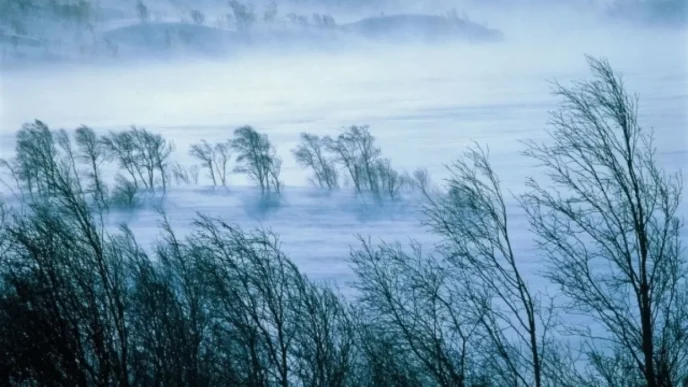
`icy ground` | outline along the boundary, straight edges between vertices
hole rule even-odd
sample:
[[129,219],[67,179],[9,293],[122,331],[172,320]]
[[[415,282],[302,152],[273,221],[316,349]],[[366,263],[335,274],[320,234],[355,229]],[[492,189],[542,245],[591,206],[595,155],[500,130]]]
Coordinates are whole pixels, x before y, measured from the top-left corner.
[[[537,174],[530,161],[519,155],[521,139],[544,139],[548,111],[556,107],[556,100],[550,95],[548,81],[556,79],[562,82],[589,77],[583,53],[607,57],[615,69],[623,73],[629,89],[639,94],[641,124],[655,130],[660,162],[669,170],[688,169],[688,59],[685,33],[602,34],[595,39],[576,38],[555,42],[485,46],[377,47],[353,51],[269,56],[264,54],[219,62],[187,60],[170,63],[139,63],[128,66],[15,71],[0,74],[0,157],[11,157],[14,133],[22,123],[38,118],[54,128],[74,128],[83,123],[102,131],[124,128],[133,124],[161,133],[176,144],[174,159],[187,164],[193,162],[187,154],[189,144],[203,139],[214,141],[230,138],[234,128],[247,123],[268,134],[284,161],[282,179],[286,184],[284,202],[279,208],[262,209],[245,179],[233,175],[229,192],[212,192],[208,187],[173,188],[164,205],[173,223],[181,228],[199,211],[245,227],[268,227],[280,235],[285,252],[312,278],[336,281],[345,286],[350,272],[347,261],[351,244],[356,245],[355,233],[387,241],[416,239],[430,245],[434,238],[419,224],[422,216],[417,199],[381,206],[355,198],[345,190],[329,195],[307,185],[306,172],[296,165],[290,151],[297,144],[299,133],[334,134],[344,125],[369,124],[383,151],[397,169],[427,168],[436,183],[446,176],[444,165],[456,159],[473,140],[490,147],[493,164],[500,175],[505,190],[522,191],[524,177]],[[113,221],[127,221],[145,245],[154,241],[158,216],[153,210],[141,210],[130,216],[113,216]],[[529,250],[530,242],[524,217],[513,205],[512,231],[521,243],[522,258],[533,274],[539,267],[538,255]],[[686,199],[681,212],[688,218]]]

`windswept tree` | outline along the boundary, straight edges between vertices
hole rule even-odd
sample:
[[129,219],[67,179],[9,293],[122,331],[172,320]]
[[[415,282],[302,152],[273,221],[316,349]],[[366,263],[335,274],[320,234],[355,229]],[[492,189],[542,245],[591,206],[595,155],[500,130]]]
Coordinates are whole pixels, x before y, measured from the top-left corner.
[[129,135],[132,137],[136,153],[136,160],[140,166],[142,166],[146,173],[146,179],[148,188],[154,191],[159,179],[162,186],[163,192],[166,192],[169,173],[168,169],[169,165],[169,157],[174,148],[172,143],[168,141],[159,134],[152,133],[143,128],[132,127],[129,131]]
[[202,25],[205,23],[206,17],[204,13],[203,13],[199,10],[193,9],[195,10],[190,11],[190,15],[193,22],[198,25]]
[[216,171],[222,185],[223,186],[227,185],[228,168],[228,164],[231,158],[231,149],[232,145],[231,141],[222,142],[216,143],[214,147],[215,165]]
[[320,188],[334,189],[338,187],[338,175],[335,167],[334,162],[326,152],[326,140],[316,135],[305,133],[300,133],[301,142],[296,148],[292,150],[298,164],[313,170],[314,176],[311,180]]
[[190,175],[189,170],[176,161],[172,166],[171,172],[176,184],[187,184],[187,185],[191,183],[191,179]]
[[328,150],[336,155],[336,161],[344,167],[348,173],[355,188],[358,193],[366,191],[377,192],[377,181],[375,175],[375,163],[381,154],[381,149],[374,144],[374,137],[370,134],[368,126],[350,126],[347,131],[334,138],[326,137],[325,142]]
[[344,301],[333,289],[326,285],[312,283],[302,276],[298,277],[295,285],[299,299],[299,328],[296,334],[295,346],[294,373],[304,385],[341,387],[350,386],[355,383],[354,375],[355,367],[357,339],[350,311]]
[[8,238],[0,257],[0,312],[2,320],[14,331],[15,337],[5,336],[3,347],[11,362],[3,365],[11,378],[36,384],[88,385],[97,384],[128,385],[128,348],[125,303],[124,265],[108,246],[107,239],[103,233],[101,208],[91,206],[77,167],[77,153],[66,131],[50,131],[46,125],[38,121],[24,126],[20,132],[21,141],[31,139],[33,145],[18,143],[15,166],[28,161],[33,162],[34,174],[17,174],[27,207],[24,211],[13,211],[1,234]]
[[237,30],[241,32],[246,32],[250,31],[256,20],[256,16],[253,4],[248,5],[236,0],[229,1],[229,6],[232,11],[236,25]]
[[170,171],[170,156],[174,148],[173,144],[158,134],[150,132],[144,128],[138,128],[134,126],[130,129],[125,131],[113,132],[102,140],[117,161],[120,167],[125,169],[129,175],[134,186],[144,188],[154,192],[159,183],[166,193]]
[[561,106],[551,117],[551,141],[545,144],[529,142],[526,154],[539,162],[546,172],[547,179],[528,181],[532,190],[525,198],[529,217],[540,248],[548,262],[547,277],[558,286],[570,302],[570,310],[585,314],[596,323],[593,327],[571,327],[584,340],[589,350],[586,354],[598,382],[614,386],[641,385],[653,387],[679,386],[688,382],[688,286],[686,255],[681,246],[679,231],[682,223],[678,216],[682,187],[680,176],[667,174],[658,165],[652,132],[642,127],[637,119],[637,99],[627,93],[620,76],[614,72],[607,61],[587,57],[594,78],[568,87],[556,84],[553,92],[562,99]]
[[266,194],[273,193],[280,194],[281,183],[279,180],[279,176],[281,168],[281,160],[276,154],[275,149],[269,141],[267,135],[258,133],[256,130],[249,126],[244,126],[236,129],[234,133],[235,137],[232,141],[232,147],[237,153],[235,172],[244,173],[251,179],[258,183],[262,193]]
[[417,381],[424,381],[421,385],[470,387],[481,377],[487,360],[485,351],[477,351],[481,339],[477,332],[481,318],[464,305],[463,287],[465,278],[446,260],[425,253],[417,242],[406,249],[399,244],[382,244],[376,247],[368,240],[361,238],[362,246],[352,252],[351,259],[356,277],[355,288],[359,291],[358,314],[362,321],[359,330],[362,335],[364,355],[370,363],[370,370],[381,385],[394,385],[405,380],[401,385],[419,385]]
[[447,181],[446,192],[438,197],[427,195],[426,218],[425,222],[434,232],[442,237],[439,248],[441,253],[464,285],[462,297],[468,310],[479,323],[478,332],[485,337],[480,351],[493,354],[491,361],[483,367],[489,367],[491,379],[499,385],[530,386],[547,386],[545,370],[547,366],[545,355],[551,327],[552,316],[546,308],[548,300],[534,291],[526,276],[525,262],[521,252],[517,251],[508,217],[507,205],[498,177],[489,162],[487,151],[477,146],[470,149],[449,168],[451,175]]
[[139,19],[142,23],[148,22],[150,17],[150,12],[149,7],[142,1],[144,0],[137,0],[136,3],[135,7],[137,15]]
[[276,19],[278,12],[278,7],[277,2],[273,0],[268,3],[265,7],[265,9],[263,15],[263,22],[268,23],[273,23]]
[[333,155],[334,162],[342,166],[347,173],[357,193],[369,192],[379,197],[386,196],[392,199],[398,198],[401,189],[407,184],[407,179],[398,172],[392,168],[390,160],[382,157],[381,149],[375,143],[375,139],[370,132],[368,125],[364,126],[351,126],[343,133],[334,138],[328,136],[322,139],[322,143],[327,151]]
[[469,386],[480,385],[539,386],[556,385],[563,372],[548,366],[546,353],[551,350],[552,314],[541,296],[535,292],[524,276],[524,264],[512,242],[505,200],[497,177],[489,163],[487,153],[478,147],[470,150],[450,168],[451,175],[443,192],[437,193],[429,191],[427,173],[417,172],[417,184],[427,199],[425,223],[441,238],[435,252],[426,254],[416,242],[407,248],[395,243],[375,246],[363,239],[362,247],[354,251],[351,259],[358,279],[355,285],[360,293],[361,313],[371,313],[365,320],[376,323],[378,331],[390,333],[387,344],[409,354],[410,359],[399,358],[423,378],[429,378],[438,386]]
[[386,195],[391,199],[398,199],[402,189],[409,183],[409,179],[404,175],[401,174],[391,166],[391,161],[387,158],[378,159],[375,165],[375,173],[377,180],[378,187],[380,195]]
[[[345,303],[331,289],[311,283],[283,253],[275,236],[265,231],[245,232],[215,219],[199,216],[187,238],[177,238],[165,216],[160,224],[162,233],[150,256],[126,226],[110,235],[98,220],[104,213],[101,207],[89,206],[75,151],[65,131],[52,132],[45,125],[36,123],[22,128],[40,143],[21,158],[45,162],[38,171],[35,192],[25,209],[8,209],[0,202],[0,382],[9,385],[180,385],[203,386],[228,385],[273,385],[351,386],[355,338]],[[25,182],[17,187],[27,191]],[[7,165],[17,165],[17,159]]]
[[37,119],[35,122],[24,124],[17,134],[16,153],[14,160],[6,160],[2,163],[8,168],[16,181],[21,194],[34,199],[34,195],[41,196],[49,196],[55,188],[51,183],[55,177],[57,166],[55,162],[58,152],[53,133],[47,125]]
[[228,164],[231,157],[230,151],[232,146],[231,141],[221,142],[212,145],[203,140],[200,143],[192,145],[189,153],[200,161],[202,166],[206,168],[214,186],[218,185],[218,179],[221,186],[226,186],[227,182],[228,168]]
[[108,207],[108,193],[107,184],[103,176],[102,165],[110,159],[110,154],[106,145],[95,133],[92,128],[85,126],[81,126],[75,130],[75,140],[77,147],[77,155],[78,159],[86,163],[87,167],[85,175],[88,181],[88,185],[87,189],[92,193],[95,203],[105,209]]
[[212,342],[217,343],[218,367],[230,377],[227,381],[235,385],[274,385],[351,386],[351,381],[355,336],[350,324],[347,310],[339,297],[333,291],[311,283],[280,250],[277,236],[265,231],[245,232],[218,219],[200,216],[195,223],[194,232],[188,239],[186,245],[193,253],[203,274],[203,283],[207,285],[212,298],[208,307],[212,315],[208,332]]
[[103,138],[103,141],[116,161],[120,169],[126,170],[131,182],[137,189],[142,185],[146,186],[146,182],[137,159],[136,148],[131,134],[127,131],[121,131],[119,132],[112,132],[107,136]]

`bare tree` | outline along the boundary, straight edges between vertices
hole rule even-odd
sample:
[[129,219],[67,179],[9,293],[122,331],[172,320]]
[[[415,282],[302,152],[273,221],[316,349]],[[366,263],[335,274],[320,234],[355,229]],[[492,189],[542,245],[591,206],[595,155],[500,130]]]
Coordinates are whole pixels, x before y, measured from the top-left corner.
[[232,147],[238,154],[236,159],[237,165],[235,169],[236,172],[247,174],[250,178],[258,183],[262,193],[266,194],[275,193],[280,194],[281,183],[279,180],[279,175],[281,167],[281,161],[277,155],[275,150],[269,141],[267,135],[258,133],[256,130],[249,126],[243,126],[235,130],[235,138],[232,142]]
[[231,159],[231,155],[230,151],[232,147],[232,141],[227,141],[225,142],[220,142],[215,144],[214,149],[214,156],[215,160],[214,164],[216,169],[217,176],[218,176],[222,185],[226,187],[227,183],[228,169],[227,171],[229,160]]
[[409,189],[417,191],[425,195],[432,195],[432,192],[434,189],[429,173],[427,169],[416,169],[412,174],[408,174],[405,176],[406,184]]
[[498,177],[489,163],[487,151],[478,147],[467,150],[463,158],[454,163],[449,169],[452,175],[447,181],[447,193],[436,199],[428,195],[429,203],[426,209],[427,223],[433,231],[443,237],[441,249],[445,257],[465,276],[467,301],[470,309],[480,317],[481,327],[495,353],[495,372],[504,384],[543,386],[545,362],[544,354],[548,331],[551,327],[551,316],[543,310],[541,297],[534,293],[523,274],[523,270],[510,235],[507,208]]
[[301,15],[293,13],[290,13],[286,15],[286,16],[292,24],[305,28],[308,27],[309,23],[308,17],[305,15]]
[[117,174],[115,178],[115,183],[110,196],[109,201],[112,205],[121,209],[132,210],[138,207],[141,202],[141,192],[135,184],[120,174]]
[[149,189],[155,190],[156,182],[156,170],[158,173],[162,186],[163,192],[166,192],[168,175],[169,157],[173,150],[173,144],[164,139],[161,135],[152,133],[142,128],[132,127],[129,132],[130,136],[132,137],[137,156],[135,159],[143,168],[146,171],[147,183]]
[[[198,266],[198,260],[194,259],[194,253],[184,241],[177,238],[164,212],[159,226],[162,232],[161,241],[155,245],[155,260],[150,260],[144,253],[138,252],[140,259],[131,259],[136,263],[133,275],[137,285],[132,297],[135,313],[132,322],[136,327],[132,332],[132,341],[137,343],[135,352],[137,369],[135,374],[138,378],[139,384],[213,386],[212,365],[215,360],[212,348],[204,342],[210,322],[210,315],[208,283],[202,277],[203,273]],[[129,231],[128,238],[128,245],[136,244]],[[156,364],[151,368],[146,364]],[[136,253],[137,248],[129,249]]]
[[190,11],[190,14],[191,18],[195,24],[199,25],[203,25],[205,22],[206,18],[204,14],[199,10],[193,9],[195,10]]
[[[166,217],[160,224],[163,234],[156,245],[153,259],[138,244],[131,230],[123,226],[118,234],[109,235],[99,223],[103,208],[88,205],[87,179],[82,181],[78,146],[74,147],[66,131],[51,132],[45,124],[39,123],[22,128],[17,157],[6,164],[38,162],[29,175],[18,174],[20,190],[29,190],[26,178],[34,182],[27,210],[8,211],[0,205],[0,382],[12,385],[196,385],[201,386],[224,385],[264,386],[268,385],[351,386],[356,340],[344,303],[331,289],[311,283],[280,250],[276,236],[262,231],[248,233],[214,219],[200,217],[188,238],[179,240]],[[147,177],[148,164],[142,163],[142,176]],[[122,177],[126,187],[135,183]],[[92,158],[83,159],[87,168]]]
[[236,27],[238,31],[242,32],[246,32],[250,30],[256,20],[256,16],[254,10],[253,4],[249,5],[244,4],[241,2],[236,0],[232,0],[228,3],[233,13],[234,19],[236,23]]
[[300,275],[297,269],[278,249],[278,242],[274,236],[260,231],[248,234],[223,222],[202,216],[196,223],[198,231],[191,243],[200,251],[205,251],[207,277],[216,295],[217,315],[225,327],[225,339],[242,348],[242,353],[236,360],[246,380],[263,385],[269,380],[280,386],[289,386],[293,359],[291,353],[299,326],[298,321],[298,309],[293,307],[297,297],[295,283]]
[[688,377],[688,339],[686,258],[681,248],[679,231],[682,224],[677,214],[682,188],[680,175],[668,175],[659,168],[655,156],[652,133],[643,129],[637,121],[637,99],[627,94],[621,78],[612,69],[607,61],[587,57],[594,78],[590,81],[578,82],[568,89],[556,83],[553,92],[562,99],[561,107],[551,118],[551,142],[547,144],[529,142],[526,154],[539,162],[547,173],[547,190],[532,178],[529,182],[532,192],[525,197],[529,217],[538,239],[538,244],[549,263],[548,276],[571,302],[569,307],[586,315],[599,326],[601,332],[582,327],[576,329],[589,346],[588,359],[596,371],[597,379],[612,386],[643,385],[654,387],[680,386]]
[[336,26],[336,22],[333,16],[332,16],[328,14],[324,14],[322,17],[322,25],[325,27],[334,27]]
[[325,152],[326,140],[315,135],[304,133],[300,133],[301,142],[292,152],[296,159],[297,163],[305,167],[313,170],[315,177],[314,181],[319,187],[330,189],[338,188],[338,175],[334,163]]
[[182,183],[187,185],[191,183],[191,178],[188,170],[180,164],[175,162],[172,166],[171,172],[176,184],[179,185]]
[[12,172],[20,184],[19,189],[27,193],[29,197],[33,198],[35,194],[42,196],[49,196],[55,188],[50,185],[57,172],[55,160],[58,153],[53,134],[43,122],[37,120],[32,124],[24,124],[17,134],[16,153],[15,160],[5,163],[12,168]]
[[[12,302],[15,308],[3,303],[3,314],[11,319],[21,339],[10,342],[12,359],[19,362],[19,368],[11,371],[18,378],[40,384],[56,383],[74,385],[105,384],[128,385],[128,349],[125,306],[126,294],[123,281],[123,262],[108,250],[107,239],[103,233],[101,208],[89,206],[83,182],[80,181],[76,152],[66,131],[51,132],[46,125],[39,122],[22,127],[21,138],[37,140],[32,144],[18,144],[15,164],[20,164],[30,159],[43,164],[34,164],[35,173],[19,177],[24,180],[34,179],[37,194],[23,196],[31,199],[25,212],[14,213],[10,223],[4,225],[3,234],[9,238],[7,249],[0,258],[3,288],[2,302]],[[25,180],[20,189],[30,189]],[[37,359],[22,363],[27,356]],[[41,356],[32,353],[36,348]]]
[[265,8],[263,16],[263,21],[266,23],[273,23],[275,20],[277,16],[278,12],[278,8],[277,3],[273,0],[268,3]]
[[368,126],[350,126],[347,131],[341,134],[335,139],[328,136],[324,139],[327,149],[336,155],[335,160],[343,166],[347,171],[357,192],[361,193],[365,191],[378,192],[378,184],[375,174],[375,163],[381,154],[381,150],[374,145],[374,137],[370,134]]
[[152,133],[142,128],[132,127],[130,130],[112,133],[103,139],[104,142],[116,159],[121,167],[126,169],[136,188],[140,185],[154,192],[158,182],[162,185],[163,192],[166,192],[170,163],[169,158],[174,148],[172,143],[164,139],[161,135]]
[[434,386],[433,379],[423,372],[422,366],[418,364],[414,354],[407,349],[394,331],[390,332],[386,323],[379,324],[374,320],[369,318],[365,312],[365,308],[356,308],[352,311],[357,317],[354,324],[357,334],[357,356],[354,363],[354,381],[353,385],[358,386],[374,387],[381,386],[408,387],[426,385]]
[[[375,144],[375,138],[370,134],[368,126],[351,126],[335,138],[327,137],[322,138],[304,133],[301,135],[302,143],[293,151],[299,163],[314,170],[316,179],[319,185],[332,188],[337,181],[336,169],[333,164],[339,164],[346,170],[357,193],[371,193],[379,198],[387,196],[391,199],[398,198],[403,188],[409,183],[409,179],[392,168],[390,159],[382,158],[382,152]],[[324,155],[324,150],[333,155],[331,156]]]
[[136,5],[136,10],[139,20],[143,23],[147,22],[149,20],[150,14],[148,6],[141,0],[137,0]]
[[95,203],[105,209],[108,207],[107,196],[108,198],[107,186],[103,178],[103,174],[101,170],[102,164],[110,159],[109,151],[105,144],[95,133],[92,129],[86,126],[82,126],[76,129],[75,136],[75,140],[78,150],[77,157],[88,164],[88,168],[86,176],[90,181],[88,190],[92,191]]
[[194,184],[198,184],[199,179],[200,167],[197,165],[191,165],[188,170],[190,179],[190,181]]
[[[374,329],[377,334],[389,335],[385,340],[392,350],[383,356],[389,356],[398,351],[407,353],[408,358],[400,354],[398,359],[390,359],[405,364],[406,372],[411,371],[419,377],[434,381],[429,385],[446,386],[471,386],[472,381],[479,377],[480,366],[485,360],[479,358],[477,348],[481,338],[477,335],[480,318],[464,306],[464,278],[458,276],[454,267],[440,256],[425,255],[418,243],[413,243],[407,251],[398,244],[382,244],[376,247],[368,240],[362,239],[362,247],[352,253],[351,259],[357,278],[355,286],[361,295],[359,302],[360,311],[368,325],[365,329]],[[374,346],[374,342],[362,345]]]
[[137,160],[136,148],[131,134],[127,131],[122,131],[120,132],[112,132],[107,136],[103,138],[103,141],[106,145],[117,162],[119,167],[125,169],[131,179],[131,181],[137,188],[141,185],[147,186],[146,180],[143,176],[140,165]]
[[390,159],[378,159],[375,165],[375,172],[380,195],[386,194],[391,199],[396,199],[400,196],[401,191],[407,183],[407,179],[401,174],[392,168]]
[[197,165],[192,165],[187,168],[176,162],[171,164],[172,166],[171,171],[172,177],[174,177],[176,184],[184,184],[188,185],[192,184],[197,185],[199,179],[200,167]]
[[192,144],[189,153],[192,156],[200,160],[201,162],[201,166],[207,169],[212,181],[214,187],[217,185],[217,180],[215,174],[215,164],[214,150],[212,146],[204,140],[201,140],[201,142],[197,144]]
[[329,286],[313,284],[304,277],[296,277],[295,287],[298,295],[299,321],[293,350],[295,379],[299,380],[306,386],[327,386],[340,387],[349,386],[353,380],[353,373],[352,366],[355,356],[356,336],[349,311],[341,298]]

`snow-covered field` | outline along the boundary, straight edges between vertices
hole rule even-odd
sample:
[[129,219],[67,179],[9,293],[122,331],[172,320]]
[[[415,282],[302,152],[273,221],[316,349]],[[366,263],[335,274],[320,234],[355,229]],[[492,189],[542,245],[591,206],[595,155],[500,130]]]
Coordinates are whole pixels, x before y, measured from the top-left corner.
[[[422,213],[417,199],[382,206],[357,199],[345,191],[329,195],[307,185],[306,172],[297,166],[290,151],[296,145],[300,131],[333,135],[344,125],[369,124],[383,151],[397,169],[427,168],[436,183],[446,176],[444,165],[456,159],[473,140],[490,147],[494,168],[499,172],[505,189],[521,192],[525,176],[538,174],[531,161],[520,156],[521,139],[544,139],[548,111],[556,108],[556,101],[549,93],[549,81],[588,78],[584,53],[607,57],[615,69],[623,73],[629,89],[639,93],[641,124],[654,129],[661,163],[669,170],[688,167],[688,39],[683,31],[573,31],[559,38],[532,40],[522,36],[499,45],[369,46],[355,50],[269,55],[264,53],[219,61],[191,59],[112,66],[15,70],[0,74],[0,158],[12,157],[13,135],[22,123],[38,118],[54,128],[74,128],[84,123],[102,132],[134,124],[162,134],[176,144],[175,161],[193,163],[187,153],[189,144],[204,139],[210,141],[231,138],[233,128],[247,123],[268,134],[284,161],[282,179],[286,184],[284,200],[279,208],[263,209],[243,178],[233,175],[229,192],[214,192],[204,187],[173,188],[164,204],[174,224],[185,225],[199,211],[248,227],[269,227],[281,236],[285,252],[311,277],[337,281],[344,286],[350,272],[347,261],[350,246],[356,243],[355,234],[403,242],[412,238],[430,244],[434,239],[420,224]],[[157,213],[143,209],[125,218],[144,243],[154,241]],[[523,258],[536,271],[539,266],[537,254],[529,252],[530,239],[523,216],[514,205],[512,230],[521,242]],[[688,206],[684,202],[682,213],[688,218]]]

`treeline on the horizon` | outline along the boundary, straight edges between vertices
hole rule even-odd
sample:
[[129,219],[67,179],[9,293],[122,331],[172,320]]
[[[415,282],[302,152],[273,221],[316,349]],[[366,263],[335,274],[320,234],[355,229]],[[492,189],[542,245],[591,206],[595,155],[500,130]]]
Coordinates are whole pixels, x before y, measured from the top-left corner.
[[[58,1],[30,0],[0,0],[0,33],[4,28],[15,32],[26,33],[30,23],[37,20],[44,22],[51,20],[62,23],[72,23],[83,28],[109,19],[115,16],[137,16],[144,22],[159,11],[166,13],[173,9],[184,13],[177,16],[186,16],[189,22],[203,23],[212,21],[205,19],[204,9],[217,9],[216,5],[228,6],[229,16],[237,21],[247,18],[253,21],[271,21],[285,8],[288,14],[302,7],[304,12],[309,6],[333,6],[332,10],[341,10],[379,5],[385,6],[391,13],[396,6],[401,12],[411,3],[404,0],[379,0],[375,2],[332,0],[268,0],[256,2],[241,0],[220,0],[201,3],[195,1],[179,0],[158,1],[150,0],[133,0],[125,3],[87,0],[62,0]],[[588,3],[592,11],[601,8],[610,16],[619,16],[648,21],[685,21],[688,4],[683,0],[594,0]],[[548,2],[540,0],[490,0],[476,2],[472,4],[486,5],[538,7]],[[311,14],[301,15],[291,13],[296,17],[310,18]],[[444,14],[446,9],[438,7],[438,14]],[[440,2],[438,6],[444,5]]]
[[[0,203],[0,386],[444,386],[448,387],[531,386],[683,387],[688,384],[688,263],[680,238],[682,222],[677,212],[682,188],[679,176],[665,173],[657,163],[651,135],[637,121],[635,101],[606,61],[588,58],[594,78],[568,86],[554,85],[561,102],[552,117],[548,143],[525,142],[524,154],[537,161],[545,177],[527,180],[528,192],[517,198],[528,219],[538,252],[524,252],[513,236],[502,186],[485,150],[476,144],[449,167],[451,175],[439,192],[430,192],[427,175],[417,173],[413,186],[426,197],[424,223],[441,241],[429,251],[413,241],[408,247],[396,242],[375,243],[362,235],[348,258],[355,276],[352,297],[345,298],[331,285],[308,279],[281,250],[278,237],[266,230],[243,230],[221,219],[200,213],[182,238],[161,211],[156,245],[142,247],[126,224],[114,232],[106,231],[105,218],[115,199],[132,191],[163,192],[175,181],[195,180],[202,170],[215,185],[227,185],[230,170],[250,175],[265,195],[280,195],[280,161],[266,136],[247,126],[236,129],[234,138],[213,145],[201,140],[189,152],[202,163],[194,175],[171,161],[173,145],[162,137],[139,128],[99,136],[85,126],[70,134],[36,122],[19,130],[15,157],[2,163],[12,178],[3,182],[21,202],[12,206]],[[318,186],[336,190],[347,176],[354,190],[388,195],[403,175],[393,172],[366,127],[353,126],[334,138],[303,134],[293,154]],[[114,188],[107,188],[105,163],[113,163],[119,172]],[[540,272],[527,272],[534,253],[541,264]]]
[[258,2],[235,0],[210,3],[139,0],[130,3],[100,2],[85,0],[44,1],[28,0],[0,0],[0,39],[1,59],[8,62],[75,60],[79,58],[126,58],[132,55],[191,52],[204,55],[222,55],[244,48],[269,46],[277,41],[287,45],[324,42],[331,46],[338,46],[342,39],[364,40],[433,41],[460,39],[488,42],[500,41],[503,37],[502,32],[470,21],[464,13],[461,17],[456,9],[438,9],[437,15],[403,15],[393,12],[388,17],[374,10],[360,10],[362,19],[348,23],[337,23],[334,15],[340,13],[330,7],[313,7],[303,3],[278,2],[273,0]]

